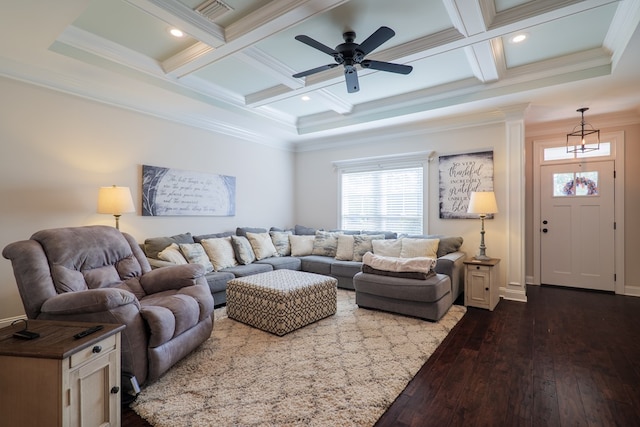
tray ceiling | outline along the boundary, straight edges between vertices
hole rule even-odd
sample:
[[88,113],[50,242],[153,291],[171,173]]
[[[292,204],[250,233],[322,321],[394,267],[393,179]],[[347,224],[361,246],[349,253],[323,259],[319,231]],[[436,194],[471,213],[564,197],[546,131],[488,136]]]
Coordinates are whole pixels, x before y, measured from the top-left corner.
[[[410,122],[506,109],[514,105],[528,105],[526,120],[532,123],[549,119],[576,118],[575,108],[588,105],[594,114],[640,108],[640,85],[632,68],[640,66],[638,35],[640,4],[637,0],[395,0],[346,0],[268,1],[244,0],[66,0],[58,2],[24,1],[0,5],[2,32],[13,32],[10,44],[5,37],[0,47],[0,73],[6,75],[185,123],[260,142],[293,144]],[[302,33],[332,48],[343,42],[342,32],[355,31],[358,44],[383,25],[392,28],[396,35],[369,54],[367,59],[412,65],[412,74],[404,75],[359,68],[360,92],[347,93],[342,66],[303,78],[292,78],[295,73],[334,62],[332,57],[294,39]],[[177,39],[168,32],[172,27],[182,30],[186,36]],[[520,44],[510,39],[519,33],[527,36]]]

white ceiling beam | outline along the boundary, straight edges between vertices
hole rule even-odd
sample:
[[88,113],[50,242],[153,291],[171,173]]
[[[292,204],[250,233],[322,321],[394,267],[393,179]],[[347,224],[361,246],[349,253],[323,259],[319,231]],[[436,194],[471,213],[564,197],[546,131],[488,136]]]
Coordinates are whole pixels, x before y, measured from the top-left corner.
[[444,5],[454,26],[465,36],[470,36],[481,33],[487,30],[484,17],[480,5],[477,1],[463,0],[443,0]]
[[[346,2],[347,0],[281,0],[268,2],[261,8],[228,26],[224,31],[225,43],[213,45],[213,49],[188,61],[176,62],[171,69],[168,64],[162,64],[171,76],[180,78],[239,51],[243,50],[268,37],[300,23],[312,17],[326,12]],[[138,2],[175,3],[169,0],[127,0]],[[202,42],[207,43],[207,41],[194,36]],[[191,11],[194,16],[198,12]]]
[[491,41],[484,41],[464,48],[467,60],[474,74],[478,80],[485,83],[499,80],[500,74],[497,65]]

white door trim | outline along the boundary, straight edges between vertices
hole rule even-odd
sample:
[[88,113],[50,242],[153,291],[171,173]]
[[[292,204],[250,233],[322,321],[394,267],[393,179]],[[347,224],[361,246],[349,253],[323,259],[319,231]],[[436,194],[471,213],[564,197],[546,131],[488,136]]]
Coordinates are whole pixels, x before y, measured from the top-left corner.
[[[614,160],[616,174],[615,187],[615,219],[616,223],[615,238],[615,272],[616,276],[615,289],[616,294],[640,296],[640,288],[629,288],[625,287],[624,266],[625,253],[624,248],[624,178],[625,174],[624,167],[624,131],[602,133],[601,141],[611,142],[611,154],[608,158]],[[533,285],[541,285],[540,228],[541,215],[540,188],[540,165],[546,164],[579,162],[583,159],[552,161],[544,162],[543,155],[544,148],[565,146],[566,141],[563,137],[545,140],[533,140],[533,252]]]

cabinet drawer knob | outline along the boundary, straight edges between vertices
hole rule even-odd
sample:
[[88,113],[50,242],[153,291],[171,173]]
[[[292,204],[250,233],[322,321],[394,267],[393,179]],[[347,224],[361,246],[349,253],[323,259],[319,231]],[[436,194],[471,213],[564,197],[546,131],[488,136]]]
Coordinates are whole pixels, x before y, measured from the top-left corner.
[[119,391],[119,387],[117,386],[115,386],[111,388],[110,393],[113,394],[117,394]]
[[476,266],[476,269],[479,270],[480,268],[480,266]]
[[487,291],[489,291],[489,288],[487,287],[484,289]]
[[97,345],[92,348],[92,353],[100,353],[102,351],[102,347],[99,345]]

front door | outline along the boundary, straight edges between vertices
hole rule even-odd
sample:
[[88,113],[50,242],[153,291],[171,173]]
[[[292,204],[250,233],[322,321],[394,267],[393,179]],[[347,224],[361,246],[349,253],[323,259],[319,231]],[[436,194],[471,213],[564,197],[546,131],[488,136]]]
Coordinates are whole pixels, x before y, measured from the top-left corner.
[[615,280],[614,223],[615,219],[614,198],[614,161],[601,161],[541,166],[541,222],[540,226],[541,270],[541,283],[555,285],[610,291],[614,291]]

